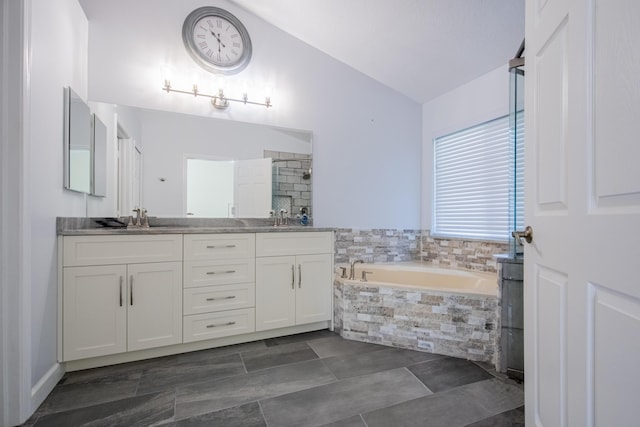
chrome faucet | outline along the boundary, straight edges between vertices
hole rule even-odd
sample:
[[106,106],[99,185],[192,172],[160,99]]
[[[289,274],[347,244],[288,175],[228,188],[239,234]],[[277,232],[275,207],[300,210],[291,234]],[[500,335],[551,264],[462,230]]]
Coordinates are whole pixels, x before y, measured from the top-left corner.
[[135,221],[132,216],[129,216],[127,227],[136,227],[149,228],[149,221],[146,209],[137,207],[131,211],[136,213]]
[[364,263],[364,261],[362,260],[354,260],[351,264],[351,266],[349,280],[355,280],[355,264],[360,263]]

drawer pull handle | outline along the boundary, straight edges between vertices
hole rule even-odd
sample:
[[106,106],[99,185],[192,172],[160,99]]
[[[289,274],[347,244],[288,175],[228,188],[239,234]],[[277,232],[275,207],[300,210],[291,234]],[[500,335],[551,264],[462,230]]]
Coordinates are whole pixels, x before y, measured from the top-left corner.
[[227,326],[235,325],[236,323],[235,321],[231,321],[223,324],[211,324],[206,326],[206,328],[211,328]]
[[291,266],[292,274],[292,278],[291,285],[292,289],[295,289],[295,268],[293,264]]
[[210,301],[223,300],[235,299],[237,297],[234,295],[230,296],[216,298],[214,297],[210,298],[206,298],[206,301]]
[[134,282],[133,275],[131,275],[130,278],[130,306],[133,306],[133,286]]
[[206,247],[207,249],[224,248],[234,248],[237,246],[234,244],[231,244],[227,245],[207,245]]
[[301,264],[299,264],[298,267],[299,278],[299,282],[298,285],[300,289],[302,284],[302,279]]
[[231,274],[236,273],[236,270],[228,270],[224,271],[212,271],[205,273],[208,275],[225,274]]

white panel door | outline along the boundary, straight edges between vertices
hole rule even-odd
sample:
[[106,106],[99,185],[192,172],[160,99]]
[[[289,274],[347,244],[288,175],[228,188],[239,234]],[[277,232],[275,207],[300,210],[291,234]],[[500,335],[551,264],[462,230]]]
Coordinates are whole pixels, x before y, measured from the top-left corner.
[[128,351],[138,350],[181,343],[182,339],[182,263],[177,262],[134,264],[128,265],[128,292],[127,296],[128,312]]
[[298,277],[296,283],[296,324],[303,324],[329,320],[331,319],[332,278],[332,255],[328,254],[322,254],[320,255],[302,255],[296,257],[296,265]]
[[272,208],[272,160],[269,158],[261,159],[241,160],[235,162],[234,196],[235,210],[235,217],[242,218],[262,218],[269,217],[269,213]]
[[296,305],[296,293],[295,288],[296,284],[295,261],[295,256],[284,256],[280,257],[256,257],[256,331],[273,329],[295,325]]
[[69,267],[63,269],[63,359],[67,361],[90,357],[101,356],[125,352],[127,343],[126,290],[126,266],[122,265],[109,266]]
[[636,47],[640,37],[640,2],[633,0],[528,0],[526,4],[526,44],[525,109],[526,115],[525,222],[533,227],[533,242],[525,246],[525,361],[526,423],[531,426],[611,427],[640,425],[637,418],[640,348],[640,170],[637,163],[640,158],[640,50]]

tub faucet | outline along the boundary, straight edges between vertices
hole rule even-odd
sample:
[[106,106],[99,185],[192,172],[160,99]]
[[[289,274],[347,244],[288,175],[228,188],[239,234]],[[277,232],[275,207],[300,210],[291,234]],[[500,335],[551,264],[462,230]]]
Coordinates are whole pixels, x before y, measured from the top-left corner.
[[355,280],[355,264],[360,263],[364,263],[364,261],[362,260],[354,260],[351,264],[351,266],[349,280]]

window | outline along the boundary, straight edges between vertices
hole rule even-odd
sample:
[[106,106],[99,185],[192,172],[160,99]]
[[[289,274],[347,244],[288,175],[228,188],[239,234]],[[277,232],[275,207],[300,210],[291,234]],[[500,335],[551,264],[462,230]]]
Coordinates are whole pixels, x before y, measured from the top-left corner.
[[[510,130],[509,117],[505,116],[482,124],[434,139],[434,209],[432,234],[438,236],[477,239],[508,242],[511,230],[522,224],[523,188],[523,164],[521,156],[515,156],[515,150],[523,148],[514,145],[514,135],[517,141],[524,141],[524,120],[519,120],[516,126],[516,135]],[[510,208],[510,195],[515,193],[515,199]],[[516,217],[510,221],[510,213]]]

